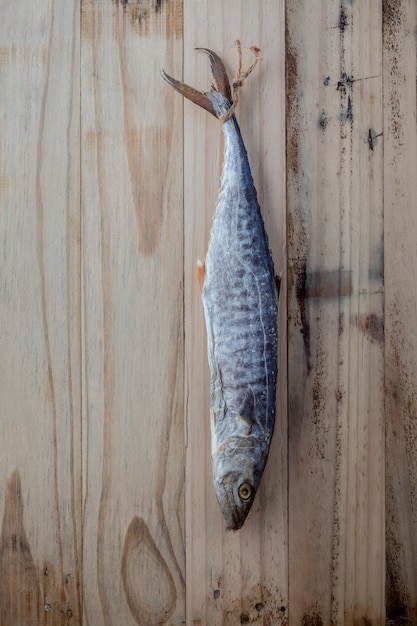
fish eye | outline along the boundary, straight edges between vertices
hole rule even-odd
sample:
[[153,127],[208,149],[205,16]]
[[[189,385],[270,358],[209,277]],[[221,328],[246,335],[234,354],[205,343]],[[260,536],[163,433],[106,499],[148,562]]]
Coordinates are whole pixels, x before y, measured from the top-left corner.
[[238,494],[240,499],[244,502],[246,502],[250,500],[252,496],[253,490],[253,489],[252,485],[246,482],[240,485],[238,489]]

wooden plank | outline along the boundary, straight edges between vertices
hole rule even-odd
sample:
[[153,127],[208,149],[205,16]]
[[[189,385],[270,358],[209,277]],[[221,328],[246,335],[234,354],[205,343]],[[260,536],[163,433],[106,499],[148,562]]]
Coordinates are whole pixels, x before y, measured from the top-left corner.
[[0,457],[0,623],[4,626],[81,623],[81,464],[80,291],[79,128],[79,1],[62,2],[23,0],[18,5],[3,2],[0,25],[1,122],[0,177],[0,230],[2,257],[0,280],[0,350],[1,354],[0,373],[1,452]]
[[[417,621],[416,385],[417,265],[417,176],[415,3],[386,1],[300,3],[287,0],[287,137],[289,296],[288,346],[289,440],[289,516],[287,520],[286,285],[281,289],[279,415],[271,453],[257,503],[241,532],[227,533],[213,493],[209,453],[208,376],[203,315],[196,279],[196,258],[205,254],[221,169],[221,129],[214,119],[186,102],[182,150],[182,100],[159,79],[160,68],[181,76],[183,42],[185,81],[204,89],[209,85],[207,60],[193,52],[194,45],[216,49],[233,75],[236,63],[234,39],[262,47],[263,61],[243,87],[237,113],[249,154],[277,270],[285,273],[284,96],[284,7],[272,2],[185,3],[184,30],[181,1],[87,0],[82,3],[81,104],[79,66],[80,2],[22,2],[18,12],[13,4],[3,8],[0,29],[1,118],[0,183],[0,231],[3,255],[0,283],[1,408],[0,503],[0,624],[175,624],[282,623],[383,624],[385,591],[388,622]],[[184,408],[183,287],[185,291],[187,404]],[[82,231],[80,223],[80,109],[82,128]],[[184,446],[187,442],[186,475],[184,494]],[[83,451],[81,441],[81,400],[83,404]],[[81,294],[81,251],[85,261]],[[386,517],[386,578],[384,567]]]
[[299,3],[287,1],[287,174],[289,286],[288,298],[289,484],[289,574],[290,624],[384,624],[384,397],[382,140],[376,137],[382,130],[381,7],[369,1],[359,3],[343,2]]
[[416,165],[417,161],[416,104],[416,39],[417,7],[415,2],[393,2],[388,0],[383,3],[384,15],[383,29],[384,37],[384,156],[385,300],[386,428],[386,467],[387,587],[386,587],[388,623],[417,623],[417,382],[416,378],[417,364],[417,214],[416,209],[417,187]]
[[[281,289],[280,314],[280,370],[277,423],[269,458],[255,505],[242,529],[235,533],[227,531],[213,490],[210,455],[209,410],[209,376],[206,351],[206,337],[201,298],[197,283],[196,258],[204,259],[219,186],[222,161],[222,131],[219,123],[204,111],[186,101],[184,111],[185,306],[187,407],[186,520],[187,624],[199,625],[287,623],[286,485],[286,321],[285,286]],[[236,74],[237,58],[234,42],[239,37],[244,47],[244,63],[251,61],[249,45],[258,45],[262,51],[262,60],[241,90],[237,116],[248,152],[277,271],[285,270],[284,95],[284,23],[283,4],[267,0],[257,3],[232,1],[226,2],[185,2],[184,7],[184,81],[206,91],[210,85],[209,67],[206,56],[193,51],[198,46],[211,48],[224,59],[231,78]]]
[[182,4],[175,0],[163,3],[98,1],[87,0],[82,6],[82,190],[84,279],[83,296],[85,359],[85,418],[83,428],[85,469],[84,532],[84,624],[125,625],[182,624],[184,619],[184,525],[183,324],[182,103],[160,78],[161,67],[177,75],[182,69]]

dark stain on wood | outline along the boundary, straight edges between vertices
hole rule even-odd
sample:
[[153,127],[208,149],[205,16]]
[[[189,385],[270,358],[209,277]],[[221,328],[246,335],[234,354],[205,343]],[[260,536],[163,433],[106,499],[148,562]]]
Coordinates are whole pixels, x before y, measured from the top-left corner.
[[328,117],[325,111],[323,110],[320,116],[319,121],[319,125],[320,129],[324,132],[326,130],[328,123]]
[[309,373],[311,369],[311,351],[310,328],[309,310],[307,300],[307,264],[306,259],[302,259],[302,262],[299,264],[296,281],[296,295],[299,308],[301,324],[300,331],[303,337],[304,348],[305,352],[307,367],[307,372]]
[[403,36],[406,25],[405,13],[403,3],[397,0],[383,0],[383,44],[386,52],[389,57],[390,77],[387,94],[388,104],[387,112],[388,116],[388,127],[395,141],[402,144],[404,140],[403,133],[403,118],[401,98],[402,98],[401,87],[404,81],[403,65],[404,63]]
[[[386,371],[387,391],[386,502],[386,606],[387,624],[417,624],[417,592],[416,495],[415,484],[416,468],[415,453],[417,438],[417,393],[411,363],[405,356],[410,350],[407,340],[406,324],[412,324],[415,318],[415,310],[404,310],[405,303],[398,307],[394,301],[389,305],[389,345]],[[410,35],[410,28],[416,27],[411,18],[414,12],[414,3],[396,0],[384,0],[382,4],[383,22],[384,73],[387,78],[384,82],[384,140],[390,148],[386,153],[385,167],[389,170],[398,171],[397,175],[389,177],[392,195],[402,198],[404,177],[401,154],[407,141],[406,102],[407,67],[406,48]],[[390,210],[401,211],[404,205],[402,201]],[[403,248],[400,255],[407,257],[407,249]],[[398,257],[391,252],[391,257],[395,262]]]
[[294,175],[298,175],[298,148],[299,116],[298,91],[298,63],[297,52],[290,44],[290,37],[287,31],[286,36],[287,45],[286,48],[286,103],[288,115],[287,116],[287,167]]
[[20,624],[39,624],[44,623],[44,605],[37,567],[34,563],[24,525],[23,505],[20,474],[16,469],[6,484],[4,510],[0,542],[0,625],[9,626]]
[[352,271],[335,269],[336,270],[309,272],[306,277],[306,296],[309,298],[338,298],[352,295]]
[[152,13],[159,13],[167,0],[115,0],[116,4],[121,4],[126,11],[129,11],[129,17],[134,23],[138,22],[140,26],[149,19]]
[[341,8],[339,22],[339,27],[342,32],[344,31],[349,24],[348,16],[344,7],[342,6]]
[[295,206],[293,212],[289,212],[287,218],[287,237],[289,252],[288,275],[288,299],[295,296],[298,306],[298,314],[297,319],[292,319],[292,325],[298,328],[303,338],[303,342],[306,361],[307,373],[310,373],[311,365],[310,317],[308,299],[307,270],[307,264],[308,228],[301,208]]
[[182,3],[175,0],[113,0],[115,4],[121,6],[130,23],[140,35],[146,36],[155,32],[159,32],[161,28],[165,29],[167,39],[171,39],[173,33],[178,40],[182,35]]
[[80,618],[80,611],[76,604],[72,605],[71,600],[77,598],[76,577],[67,572],[62,578],[56,571],[53,562],[45,562],[43,568],[43,576],[40,577],[40,584],[42,589],[43,609],[44,613],[48,614],[48,618],[43,623],[50,625],[55,624],[59,625],[73,623],[67,621],[73,617],[76,623]]
[[[412,487],[409,480],[402,478],[407,474],[404,470],[404,460],[408,457],[401,423],[397,425],[387,424],[387,460],[386,493],[386,572],[385,597],[387,625],[407,624],[417,624],[417,606],[415,602],[415,582],[416,562],[413,545],[415,537],[415,525],[412,520],[413,516],[412,507]],[[401,391],[397,398],[397,391],[391,391],[391,398],[401,404]]]
[[374,313],[368,314],[362,314],[357,317],[357,322],[359,327],[363,332],[368,339],[373,343],[377,342],[382,345],[384,342],[384,319],[380,316]]
[[256,624],[264,626],[283,626],[288,623],[286,607],[277,602],[277,594],[272,594],[264,585],[258,584],[244,597],[238,598],[223,609],[223,624]]
[[292,325],[299,330],[301,336],[302,334],[307,374],[311,372],[311,350],[310,327],[310,316],[308,300],[307,283],[307,259],[301,255],[300,260],[292,262],[288,267],[288,285],[289,293],[294,291],[298,307],[298,314],[297,319],[292,319]]
[[287,15],[286,46],[286,79],[287,133],[287,188],[288,208],[287,218],[288,266],[288,298],[295,297],[297,301],[299,314],[297,320],[292,320],[293,327],[298,327],[302,335],[306,360],[307,374],[311,369],[311,357],[309,312],[306,289],[308,238],[309,227],[303,203],[304,199],[300,197],[300,190],[299,179],[301,167],[299,161],[300,116],[299,107],[300,89],[298,71],[298,57],[296,48],[291,45],[291,35],[287,28],[291,18]]
[[417,624],[416,582],[417,556],[415,545],[416,531],[414,478],[416,474],[415,451],[417,415],[417,408],[414,379],[409,376],[403,357],[408,348],[396,326],[402,323],[396,319],[399,314],[394,308],[391,312],[390,330],[393,353],[387,363],[387,383],[386,465],[386,606],[387,624]]
[[316,612],[314,611],[309,613],[305,613],[302,618],[301,625],[302,626],[323,626],[323,622],[321,616]]
[[349,76],[344,71],[341,76],[341,77],[337,83],[336,90],[346,94],[347,89],[351,90],[354,82],[353,76]]
[[353,121],[353,106],[351,96],[349,95],[347,100],[346,119],[349,123],[352,123]]
[[411,599],[406,590],[400,585],[396,574],[398,567],[398,563],[395,563],[392,558],[392,553],[387,555],[386,564],[386,590],[387,624],[396,625],[406,625],[412,623],[408,621],[410,606],[411,608]]
[[[404,356],[410,348],[405,341],[406,332],[404,326],[415,318],[413,310],[401,314],[395,303],[390,308],[390,338],[392,357],[387,376],[389,387],[389,418],[387,422],[387,461],[386,465],[387,499],[387,538],[386,561],[387,565],[386,592],[387,617],[394,623],[417,623],[416,582],[416,552],[415,480],[416,472],[415,451],[417,415],[415,383],[410,375],[410,368]],[[403,88],[405,77],[404,41],[407,30],[407,22],[405,2],[383,1],[383,36],[386,70],[390,77],[385,93],[387,114],[386,119],[387,138],[393,148],[388,167],[397,167],[396,156],[405,142]],[[395,177],[395,195],[402,197],[403,174]],[[408,513],[399,514],[400,509]]]
[[[124,591],[130,611],[137,624],[144,626],[166,623],[176,607],[177,594],[174,581],[169,569],[146,523],[142,518],[135,516],[131,521],[126,533],[124,544],[121,572]],[[155,581],[153,585],[148,581]]]

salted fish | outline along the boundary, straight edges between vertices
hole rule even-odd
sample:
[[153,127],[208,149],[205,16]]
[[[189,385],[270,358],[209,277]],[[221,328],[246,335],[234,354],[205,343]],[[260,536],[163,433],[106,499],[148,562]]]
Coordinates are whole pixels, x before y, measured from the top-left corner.
[[231,88],[223,62],[212,50],[200,49],[208,54],[214,81],[211,92],[200,92],[163,72],[164,79],[180,93],[208,111],[223,122],[224,140],[224,157],[221,186],[205,263],[198,266],[198,276],[201,289],[207,332],[208,357],[211,377],[210,390],[211,454],[215,492],[228,529],[236,530],[241,528],[253,504],[267,459],[274,427],[276,406],[277,365],[277,304],[278,298],[273,263],[246,151],[234,112],[237,90],[256,62],[246,72],[242,72],[240,55],[238,75]]

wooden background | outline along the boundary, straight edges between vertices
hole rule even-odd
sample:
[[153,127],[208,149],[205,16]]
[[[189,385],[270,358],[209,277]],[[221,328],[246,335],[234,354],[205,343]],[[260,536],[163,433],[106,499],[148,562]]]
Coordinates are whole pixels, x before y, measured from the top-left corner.
[[[258,0],[20,0],[0,3],[0,392],[0,626],[56,625],[123,626],[254,624],[299,626],[417,624],[417,205],[416,63],[417,3],[413,0]],[[280,301],[280,370],[277,423],[270,456],[253,511],[240,532],[226,533],[211,484],[208,417],[208,376],[203,315],[196,279],[196,258],[204,258],[223,162],[219,122],[174,93],[160,78],[161,68],[203,90],[210,86],[207,58],[193,51],[195,46],[210,47],[223,57],[232,77],[236,66],[235,38],[247,45],[260,45],[263,60],[242,88],[237,115],[247,147],[277,271],[284,273]]]

